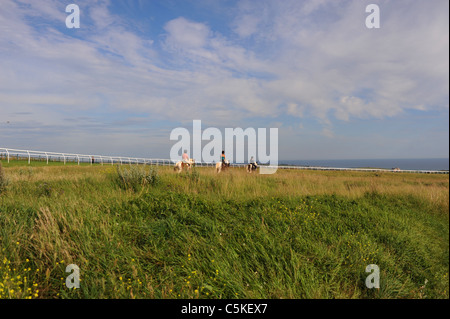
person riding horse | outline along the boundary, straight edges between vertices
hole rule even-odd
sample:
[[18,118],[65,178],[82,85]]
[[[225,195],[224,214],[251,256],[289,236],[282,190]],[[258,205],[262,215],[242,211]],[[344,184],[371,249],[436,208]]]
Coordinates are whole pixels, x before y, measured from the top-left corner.
[[221,156],[221,161],[217,163],[216,164],[216,172],[219,173],[223,170],[229,168],[230,166],[230,164],[228,160],[227,161],[225,157],[225,153],[223,150]]
[[250,160],[248,165],[246,167],[247,172],[251,173],[252,171],[256,171],[258,166],[255,160],[254,159],[253,155]]
[[250,163],[252,166],[252,170],[256,170],[257,168],[257,166],[256,161],[255,161],[253,156],[251,156]]
[[222,151],[221,157],[222,167],[229,167],[229,165],[230,165],[228,161],[226,161],[225,155],[225,151]]
[[195,165],[195,161],[194,159],[190,159],[187,153],[187,150],[184,150],[184,152],[182,156],[182,160],[175,163],[174,170],[179,172],[180,174],[183,169],[184,168],[188,170],[189,170]]

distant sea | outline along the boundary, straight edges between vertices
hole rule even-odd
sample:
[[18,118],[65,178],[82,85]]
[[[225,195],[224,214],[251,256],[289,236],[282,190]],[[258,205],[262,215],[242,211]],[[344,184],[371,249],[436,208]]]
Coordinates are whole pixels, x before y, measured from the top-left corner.
[[361,159],[339,160],[279,160],[279,165],[287,164],[285,165],[312,166],[331,167],[340,168],[363,168],[367,167],[376,168],[390,169],[398,167],[403,170],[449,170],[449,159],[438,159],[432,158],[434,159]]

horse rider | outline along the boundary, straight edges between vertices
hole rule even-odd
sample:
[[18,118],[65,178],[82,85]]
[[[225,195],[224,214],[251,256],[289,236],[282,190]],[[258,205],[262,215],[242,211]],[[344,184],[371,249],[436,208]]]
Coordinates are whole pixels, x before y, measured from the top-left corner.
[[256,162],[253,156],[251,156],[250,163],[252,165],[252,169],[255,170],[256,170],[257,166]]
[[225,167],[227,166],[225,155],[225,151],[222,151],[221,158],[222,166]]
[[187,150],[184,150],[184,152],[182,156],[182,159],[183,163],[184,163],[188,166],[190,166],[190,163],[188,153],[187,155]]

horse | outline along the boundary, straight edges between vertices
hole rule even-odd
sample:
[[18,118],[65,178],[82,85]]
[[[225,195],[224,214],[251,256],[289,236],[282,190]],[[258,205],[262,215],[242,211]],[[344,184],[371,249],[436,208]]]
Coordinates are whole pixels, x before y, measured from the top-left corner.
[[188,170],[190,170],[194,165],[195,167],[195,160],[191,158],[188,162],[180,161],[177,162],[174,166],[174,171],[176,171],[179,173],[181,173],[184,167],[185,168]]
[[219,173],[223,170],[224,170],[230,167],[230,164],[228,160],[225,160],[225,165],[224,167],[222,162],[220,162],[216,163],[216,172]]
[[251,172],[256,171],[258,166],[257,163],[253,163],[255,164],[253,166],[252,163],[248,163],[250,164],[246,165],[246,171],[249,173],[253,173]]

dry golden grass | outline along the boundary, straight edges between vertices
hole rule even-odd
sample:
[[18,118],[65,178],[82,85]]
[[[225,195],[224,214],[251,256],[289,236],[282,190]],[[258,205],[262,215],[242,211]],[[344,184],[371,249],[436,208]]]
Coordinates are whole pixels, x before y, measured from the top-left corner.
[[[172,168],[162,166],[158,169],[163,177],[171,180],[186,178],[186,183],[175,183],[180,190],[187,193],[209,192],[225,197],[231,198],[242,195],[249,197],[281,196],[316,195],[334,194],[352,198],[358,198],[369,192],[394,195],[412,195],[439,206],[446,212],[449,208],[449,174],[431,174],[356,172],[293,170],[279,169],[274,175],[249,174],[243,169],[233,169],[217,174],[214,168],[195,168],[199,177],[198,182],[203,187],[192,187],[188,177],[190,173],[175,174]],[[103,166],[84,166],[15,167],[7,168],[10,183],[21,182],[33,183],[67,181],[75,182],[89,178],[98,182],[105,181],[116,169],[112,166],[107,165]]]
[[[210,168],[198,169],[199,175],[215,181],[214,185],[217,189],[217,194],[231,198],[243,193],[248,197],[264,197],[317,195],[336,194],[354,199],[373,192],[389,195],[408,195],[417,196],[425,201],[441,206],[444,210],[448,211],[449,205],[449,175],[439,175],[404,173],[347,172],[326,171],[290,170],[279,169],[276,174],[271,175],[249,174],[243,169],[233,169],[225,173],[217,174]],[[198,192],[198,188],[193,188],[189,183],[185,183],[183,191],[188,192]],[[211,186],[206,182],[205,188],[212,191]]]

